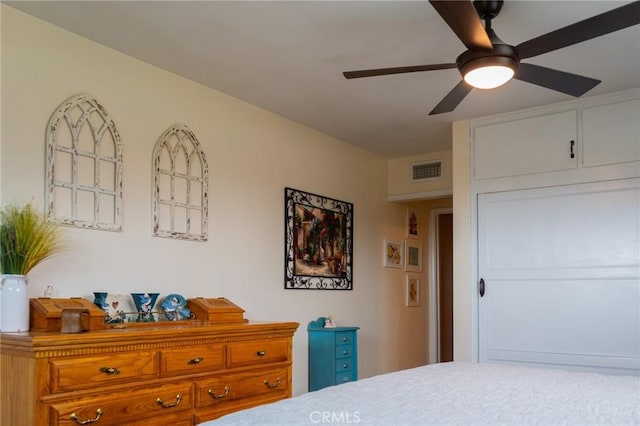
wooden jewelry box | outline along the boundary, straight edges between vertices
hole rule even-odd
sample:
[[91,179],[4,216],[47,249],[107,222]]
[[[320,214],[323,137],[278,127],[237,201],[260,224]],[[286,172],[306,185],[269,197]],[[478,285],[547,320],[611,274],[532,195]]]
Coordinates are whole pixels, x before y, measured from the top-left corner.
[[216,324],[219,323],[244,323],[249,321],[244,318],[244,310],[227,299],[223,297],[217,298],[208,298],[198,297],[196,298],[188,299],[187,304],[193,316],[193,319]]
[[30,327],[31,331],[51,331],[60,332],[62,325],[62,311],[65,309],[86,309],[89,314],[89,330],[95,330],[108,328],[103,321],[106,313],[92,302],[86,299],[78,297],[66,298],[44,298],[38,298],[30,299]]

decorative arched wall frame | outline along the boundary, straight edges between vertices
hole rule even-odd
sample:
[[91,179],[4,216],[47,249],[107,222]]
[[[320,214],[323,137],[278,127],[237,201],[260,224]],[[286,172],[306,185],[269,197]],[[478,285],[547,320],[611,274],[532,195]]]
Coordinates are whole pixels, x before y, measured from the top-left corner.
[[87,94],[81,94],[69,98],[60,105],[51,117],[46,130],[46,146],[47,212],[50,222],[84,228],[121,231],[122,180],[122,147],[116,126],[106,110],[95,98]]
[[153,222],[153,235],[162,237],[196,241],[206,241],[208,236],[207,232],[208,222],[208,167],[205,155],[198,140],[192,131],[185,124],[175,124],[166,130],[160,137],[154,147],[153,154],[153,192],[152,196]]

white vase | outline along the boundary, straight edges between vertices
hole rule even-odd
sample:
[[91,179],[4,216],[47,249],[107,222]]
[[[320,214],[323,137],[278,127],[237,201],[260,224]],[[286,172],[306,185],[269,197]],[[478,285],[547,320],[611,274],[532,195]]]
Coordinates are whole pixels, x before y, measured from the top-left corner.
[[29,331],[29,301],[26,275],[2,275],[2,281],[0,307],[0,323],[2,332],[24,332]]

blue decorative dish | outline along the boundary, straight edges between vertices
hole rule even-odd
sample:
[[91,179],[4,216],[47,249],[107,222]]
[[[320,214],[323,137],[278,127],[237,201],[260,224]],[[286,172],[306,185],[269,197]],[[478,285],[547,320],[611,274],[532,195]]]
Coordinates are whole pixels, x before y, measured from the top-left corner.
[[162,310],[166,318],[171,321],[178,321],[182,320],[189,319],[191,314],[189,309],[187,307],[187,302],[185,298],[181,295],[177,294],[168,294],[165,298],[161,305]]

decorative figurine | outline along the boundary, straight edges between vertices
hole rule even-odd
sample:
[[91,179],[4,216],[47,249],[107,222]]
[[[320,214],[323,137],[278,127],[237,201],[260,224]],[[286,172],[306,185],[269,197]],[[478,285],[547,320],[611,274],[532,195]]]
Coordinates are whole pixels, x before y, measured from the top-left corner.
[[157,299],[160,293],[131,293],[133,299],[135,304],[138,315],[136,322],[155,322],[155,318],[152,311]]
[[335,328],[336,326],[335,319],[333,318],[334,317],[330,315],[326,317],[325,320],[324,328]]
[[164,300],[161,305],[162,310],[166,318],[171,321],[178,321],[190,318],[191,314],[190,310],[186,307],[187,303],[186,299],[182,296],[178,294],[169,294]]
[[124,309],[123,296],[116,294],[109,294],[106,292],[94,292],[94,304],[106,312],[104,322],[108,324],[117,323],[124,323],[126,316]]

